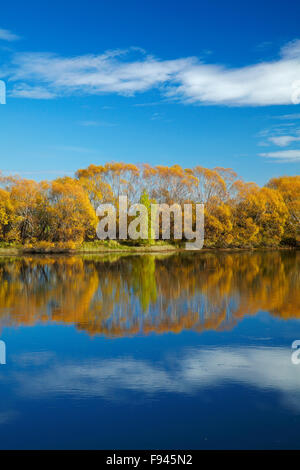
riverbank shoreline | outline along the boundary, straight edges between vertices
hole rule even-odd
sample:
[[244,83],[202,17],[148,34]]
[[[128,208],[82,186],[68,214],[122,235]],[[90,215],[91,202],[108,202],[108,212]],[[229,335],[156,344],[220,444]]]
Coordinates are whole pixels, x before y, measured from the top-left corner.
[[[170,253],[196,251],[194,250],[186,250],[184,246],[179,246],[167,244],[158,245],[144,246],[136,246],[122,245],[114,247],[99,246],[98,248],[92,247],[90,248],[86,246],[72,249],[72,248],[51,247],[47,248],[34,247],[0,247],[0,256],[15,256],[53,254],[72,254],[76,255],[95,254],[109,254],[113,253],[120,254],[124,253],[125,254],[147,254]],[[198,251],[205,252],[234,252],[257,251],[291,251],[299,250],[299,247],[293,247],[289,246],[285,247],[221,247],[203,248]]]

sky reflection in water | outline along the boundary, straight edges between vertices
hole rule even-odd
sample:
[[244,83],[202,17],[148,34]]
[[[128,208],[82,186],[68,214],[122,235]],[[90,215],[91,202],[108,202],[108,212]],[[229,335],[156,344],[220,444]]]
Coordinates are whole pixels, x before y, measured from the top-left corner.
[[299,252],[203,253],[175,255],[114,257],[31,257],[0,260],[0,312],[1,338],[7,344],[7,364],[0,367],[0,448],[290,448],[297,448],[300,428],[300,367],[291,363],[291,342],[300,338],[299,277]]

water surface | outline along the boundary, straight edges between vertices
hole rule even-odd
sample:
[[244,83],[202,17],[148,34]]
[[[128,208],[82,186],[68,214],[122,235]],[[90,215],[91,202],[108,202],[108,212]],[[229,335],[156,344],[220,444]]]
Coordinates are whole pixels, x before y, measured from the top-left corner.
[[166,255],[105,256],[63,257],[59,256],[0,258],[0,337],[7,345],[7,365],[0,365],[0,448],[75,448],[134,449],[299,448],[300,420],[300,366],[291,362],[291,343],[300,338],[299,271],[300,252],[208,253],[202,252]]

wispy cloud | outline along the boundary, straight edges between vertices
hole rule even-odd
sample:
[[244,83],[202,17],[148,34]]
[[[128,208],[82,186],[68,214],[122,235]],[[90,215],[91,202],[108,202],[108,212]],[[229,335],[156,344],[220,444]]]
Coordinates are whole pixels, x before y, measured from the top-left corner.
[[280,162],[300,162],[300,150],[281,150],[283,151],[278,151],[265,153],[261,153],[260,156],[267,158],[274,159]]
[[[300,129],[297,125],[297,122],[290,121],[292,122],[283,122],[281,125],[271,126],[271,128],[262,130],[258,135],[259,138],[263,138],[264,140],[258,142],[258,145],[262,147],[267,147],[273,145],[284,148],[284,147],[288,147],[293,143],[300,142]],[[278,162],[294,161],[298,161],[298,149],[291,150],[286,148],[281,151],[273,151],[265,153],[261,153],[260,156],[272,159]]]
[[256,45],[256,49],[259,50],[264,50],[268,49],[273,45],[272,41],[264,41]]
[[300,141],[300,137],[299,136],[283,135],[281,136],[279,136],[269,137],[269,141],[280,147],[284,147],[288,145],[293,142]]
[[10,41],[9,42],[15,41],[20,39],[20,36],[17,35],[6,29],[4,29],[0,28],[0,40]]
[[82,126],[87,127],[113,127],[117,124],[104,121],[98,121],[88,120],[86,121],[81,121],[78,123]]
[[164,103],[164,101],[156,101],[152,102],[138,103],[133,104],[134,107],[148,107],[160,105]]
[[188,102],[199,102],[211,104],[238,105],[236,106],[251,105],[275,105],[292,104],[292,99],[293,85],[300,76],[300,41],[295,41],[288,44],[281,50],[279,59],[277,61],[265,62],[234,69],[230,69],[219,65],[207,65],[201,64],[193,66],[191,69],[183,71],[180,75],[181,84],[177,89],[170,92],[180,96]]
[[[188,103],[212,105],[247,106],[279,105],[292,104],[293,84],[300,79],[300,39],[283,46],[277,60],[262,62],[237,68],[232,68],[219,64],[210,64],[193,57],[180,58],[172,60],[162,60],[146,54],[143,50],[136,49],[109,51],[99,55],[87,55],[72,57],[64,57],[47,53],[20,53],[15,56],[10,68],[9,79],[14,82],[48,91],[48,97],[70,95],[75,93],[94,95],[106,93],[114,93],[129,96],[158,87],[164,97]],[[28,97],[32,97],[28,91]]]
[[161,120],[162,118],[162,114],[158,112],[154,112],[151,117],[150,119],[153,120]]
[[291,113],[293,114],[288,114],[276,116],[276,118],[284,120],[296,120],[300,119],[300,113]]
[[142,92],[167,82],[182,69],[192,63],[192,58],[167,61],[160,61],[149,56],[134,60],[127,60],[131,55],[132,51],[108,51],[101,55],[88,55],[69,58],[64,58],[51,54],[22,53],[15,56],[13,69],[10,79],[14,81],[23,81],[27,80],[33,83],[44,84],[54,93],[58,95],[77,93],[93,94],[114,93],[130,96],[138,92]]
[[36,86],[32,86],[25,84],[20,83],[22,84],[18,84],[10,91],[9,92],[9,96],[20,98],[41,99],[51,99],[55,98],[55,94],[48,89],[44,87]]

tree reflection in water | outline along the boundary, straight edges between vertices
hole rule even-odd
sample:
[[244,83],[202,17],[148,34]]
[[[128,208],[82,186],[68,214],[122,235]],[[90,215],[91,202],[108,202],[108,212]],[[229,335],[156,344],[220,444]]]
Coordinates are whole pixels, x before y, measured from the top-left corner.
[[111,337],[170,332],[178,333],[185,329],[198,331],[231,329],[246,315],[254,315],[262,310],[284,319],[300,318],[299,289],[299,251],[259,251],[250,253],[201,252],[166,255],[104,256],[60,257],[50,256],[40,257],[0,258],[0,326],[34,325],[39,322],[55,322],[74,325],[92,335],[101,334]]

